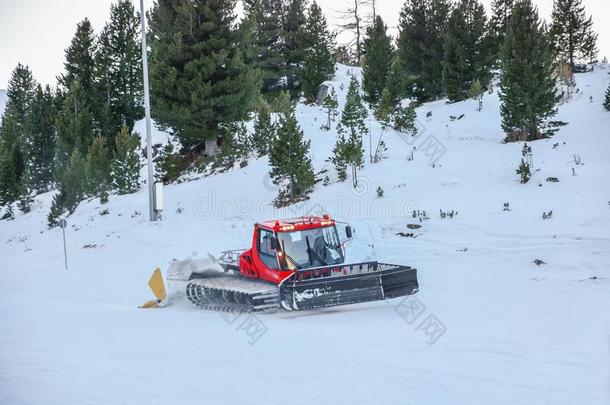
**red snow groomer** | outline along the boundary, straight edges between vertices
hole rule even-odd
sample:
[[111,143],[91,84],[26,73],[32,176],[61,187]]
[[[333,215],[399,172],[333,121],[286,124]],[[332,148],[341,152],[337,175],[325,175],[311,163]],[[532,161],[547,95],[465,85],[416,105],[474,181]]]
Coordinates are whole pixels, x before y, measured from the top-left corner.
[[416,293],[419,289],[416,269],[407,266],[371,261],[345,264],[345,242],[352,238],[352,228],[346,224],[344,231],[347,240],[341,241],[336,222],[327,215],[255,223],[251,248],[244,250],[232,250],[224,252],[219,258],[213,258],[212,263],[219,265],[222,270],[211,268],[209,260],[202,264],[192,260],[172,263],[168,272],[168,281],[186,281],[186,296],[194,304],[205,309],[242,312],[283,310],[305,310],[389,299]]

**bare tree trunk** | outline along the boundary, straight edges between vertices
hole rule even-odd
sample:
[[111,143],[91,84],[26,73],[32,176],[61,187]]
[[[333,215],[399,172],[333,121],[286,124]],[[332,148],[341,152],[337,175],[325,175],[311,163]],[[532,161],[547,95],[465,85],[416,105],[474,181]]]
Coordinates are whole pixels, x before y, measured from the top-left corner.
[[361,59],[362,53],[361,46],[360,19],[358,11],[359,1],[361,0],[354,0],[354,14],[355,20],[356,38],[356,42],[357,64],[360,65],[361,63]]

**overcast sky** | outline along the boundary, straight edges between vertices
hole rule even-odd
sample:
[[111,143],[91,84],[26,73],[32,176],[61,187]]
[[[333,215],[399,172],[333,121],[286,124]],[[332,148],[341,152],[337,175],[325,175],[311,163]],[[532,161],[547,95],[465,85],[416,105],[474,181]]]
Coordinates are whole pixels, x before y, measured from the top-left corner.
[[[109,6],[114,0],[0,0],[0,88],[6,88],[11,72],[18,62],[29,65],[36,79],[42,83],[55,85],[55,77],[63,71],[64,51],[74,34],[77,22],[88,16],[97,34],[109,16]],[[588,14],[592,14],[596,30],[599,34],[598,46],[600,59],[604,56],[610,57],[610,26],[607,21],[610,16],[610,0],[583,0]],[[397,26],[399,12],[404,0],[379,0],[379,12],[390,27]],[[339,11],[350,4],[352,0],[318,0],[331,24],[336,23]],[[534,0],[543,18],[550,18],[553,0]],[[491,0],[482,0],[489,12]],[[154,0],[145,0],[145,7],[150,8]],[[138,8],[139,2],[133,0]]]

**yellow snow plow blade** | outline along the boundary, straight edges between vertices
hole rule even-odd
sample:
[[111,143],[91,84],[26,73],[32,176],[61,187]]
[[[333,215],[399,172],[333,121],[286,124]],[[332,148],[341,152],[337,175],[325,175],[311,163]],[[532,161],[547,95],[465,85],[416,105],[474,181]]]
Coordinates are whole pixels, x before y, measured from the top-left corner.
[[150,288],[157,299],[148,301],[138,308],[155,308],[160,307],[160,305],[166,298],[166,291],[161,272],[158,267],[153,273],[148,283]]

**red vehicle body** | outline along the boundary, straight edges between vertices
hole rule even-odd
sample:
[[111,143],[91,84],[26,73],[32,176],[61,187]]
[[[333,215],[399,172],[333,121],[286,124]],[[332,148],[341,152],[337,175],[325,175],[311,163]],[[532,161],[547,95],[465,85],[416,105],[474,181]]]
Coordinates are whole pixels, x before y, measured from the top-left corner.
[[[322,217],[316,216],[256,223],[254,229],[252,241],[252,247],[242,253],[239,258],[239,272],[247,278],[258,279],[278,284],[292,275],[297,267],[287,256],[284,246],[274,246],[269,252],[271,245],[265,249],[263,245],[265,241],[264,236],[269,236],[281,240],[287,235],[305,231],[326,229],[327,233],[334,233],[338,248],[339,240],[335,222],[327,214]],[[334,264],[343,264],[344,256],[341,246],[336,252],[340,252],[340,260],[335,260]],[[265,250],[274,256],[265,257]],[[307,271],[299,275],[307,278]],[[342,271],[338,267],[335,271]],[[334,269],[325,269],[329,272]],[[312,268],[315,263],[311,263]]]

